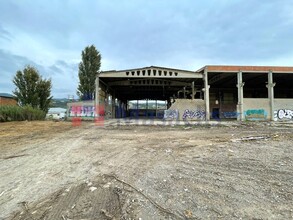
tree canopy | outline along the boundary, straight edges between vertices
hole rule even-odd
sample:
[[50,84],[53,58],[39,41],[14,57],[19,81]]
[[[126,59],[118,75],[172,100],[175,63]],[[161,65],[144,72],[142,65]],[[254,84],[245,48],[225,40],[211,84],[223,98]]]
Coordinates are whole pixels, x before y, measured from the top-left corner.
[[16,97],[21,105],[29,105],[33,107],[33,108],[37,108],[47,112],[49,107],[49,104],[52,98],[51,93],[52,84],[50,79],[47,80],[42,78],[37,69],[31,66],[26,66],[23,71],[19,70],[14,77],[13,82],[16,87],[15,91],[13,92]]
[[90,45],[92,46],[87,46],[82,52],[81,57],[82,55],[82,60],[79,65],[79,83],[77,91],[78,96],[83,100],[93,100],[94,98],[95,86],[95,80],[98,73],[100,69],[101,63],[101,56],[100,52],[96,49],[94,45]]

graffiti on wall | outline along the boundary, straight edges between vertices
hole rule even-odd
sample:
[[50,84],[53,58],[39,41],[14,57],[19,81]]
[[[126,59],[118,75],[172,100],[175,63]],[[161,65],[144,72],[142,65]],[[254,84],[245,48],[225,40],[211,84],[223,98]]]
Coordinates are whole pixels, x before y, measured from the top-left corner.
[[164,110],[164,115],[163,119],[175,119],[177,120],[179,116],[179,112],[178,109],[167,109],[169,110]]
[[[95,117],[96,110],[95,106],[81,106],[83,105],[77,106],[78,105],[74,106],[70,106],[69,109],[69,117]],[[105,115],[105,111],[104,106],[100,105],[98,109],[99,109],[98,112],[100,116],[104,116]],[[108,113],[107,115],[109,115]]]
[[95,111],[95,107],[93,106],[72,106],[70,107],[69,108],[69,117],[94,117]]
[[230,111],[232,112],[222,112],[223,118],[228,118],[226,119],[231,118],[237,118],[237,116],[241,113],[239,113],[235,111]]
[[277,121],[278,119],[281,120],[293,120],[293,110],[285,109],[280,109],[276,111],[275,112],[274,117]]
[[192,110],[186,109],[183,114],[182,117],[183,120],[190,119],[197,119],[204,120],[205,118],[205,111],[203,110]]
[[245,114],[245,118],[248,120],[265,120],[267,117],[267,112],[263,109],[252,109],[248,110],[244,112]]

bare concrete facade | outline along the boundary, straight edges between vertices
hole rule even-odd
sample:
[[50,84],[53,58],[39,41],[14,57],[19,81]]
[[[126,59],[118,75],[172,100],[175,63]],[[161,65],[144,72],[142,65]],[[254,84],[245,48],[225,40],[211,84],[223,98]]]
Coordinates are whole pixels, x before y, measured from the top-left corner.
[[[293,67],[251,66],[207,66],[197,71],[203,73],[207,72],[208,76],[208,85],[210,85],[210,112],[212,112],[211,118],[216,118],[215,115],[219,111],[219,118],[233,118],[237,117],[238,120],[293,120],[292,114],[293,106]],[[279,111],[281,112],[279,118],[278,115]]]
[[[241,121],[248,120],[293,120],[293,67],[251,66],[206,66],[196,71],[191,71],[153,66],[143,68],[115,71],[105,71],[98,74],[96,81],[96,93],[94,102],[91,104],[93,112],[92,117],[121,118],[130,117],[129,100],[159,100],[168,102],[163,119],[176,120],[237,120]],[[156,111],[155,117],[159,116]],[[98,111],[94,109],[103,109]],[[146,112],[145,116],[149,116]]]

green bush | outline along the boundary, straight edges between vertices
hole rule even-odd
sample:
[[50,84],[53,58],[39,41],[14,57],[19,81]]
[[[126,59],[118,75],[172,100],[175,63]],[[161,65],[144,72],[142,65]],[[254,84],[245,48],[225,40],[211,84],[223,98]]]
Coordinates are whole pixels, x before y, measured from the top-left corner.
[[34,120],[44,120],[46,115],[47,114],[43,111],[39,109],[36,109],[30,106],[26,106],[22,107],[18,106],[12,106],[6,105],[8,106],[0,106],[0,122],[14,121],[18,121],[29,120],[29,121]]

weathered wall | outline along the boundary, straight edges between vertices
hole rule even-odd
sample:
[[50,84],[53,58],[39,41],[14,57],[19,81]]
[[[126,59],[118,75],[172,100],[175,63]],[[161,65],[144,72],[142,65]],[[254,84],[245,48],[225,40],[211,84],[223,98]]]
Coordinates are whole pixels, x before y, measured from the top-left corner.
[[17,105],[17,101],[14,99],[10,98],[0,97],[0,105]]
[[279,121],[293,121],[293,99],[275,99],[274,104],[274,120]]
[[[96,110],[94,101],[79,101],[81,102],[77,102],[69,103],[67,105],[67,117],[81,117],[84,119],[93,119],[95,116]],[[105,116],[105,119],[115,117],[115,115],[112,115],[112,103],[105,103],[103,99],[102,101],[100,98],[99,111],[99,115],[104,116]]]
[[270,111],[269,99],[267,98],[244,98],[243,100],[243,104],[244,116],[246,120],[268,120],[271,118]]
[[[166,117],[164,116],[165,119],[171,118],[169,119],[188,120],[204,120],[205,118],[205,104],[204,100],[198,99],[190,100],[192,99],[176,99],[175,101],[168,110],[164,111],[167,113],[165,115],[172,115],[176,116],[176,113],[178,116],[178,118]],[[173,111],[173,113],[171,110],[178,110],[178,114],[177,111]],[[172,113],[171,112],[174,114],[168,114],[168,113]]]
[[95,110],[94,101],[83,101],[79,102],[67,103],[67,117],[81,117],[85,119],[93,119],[95,115]]

